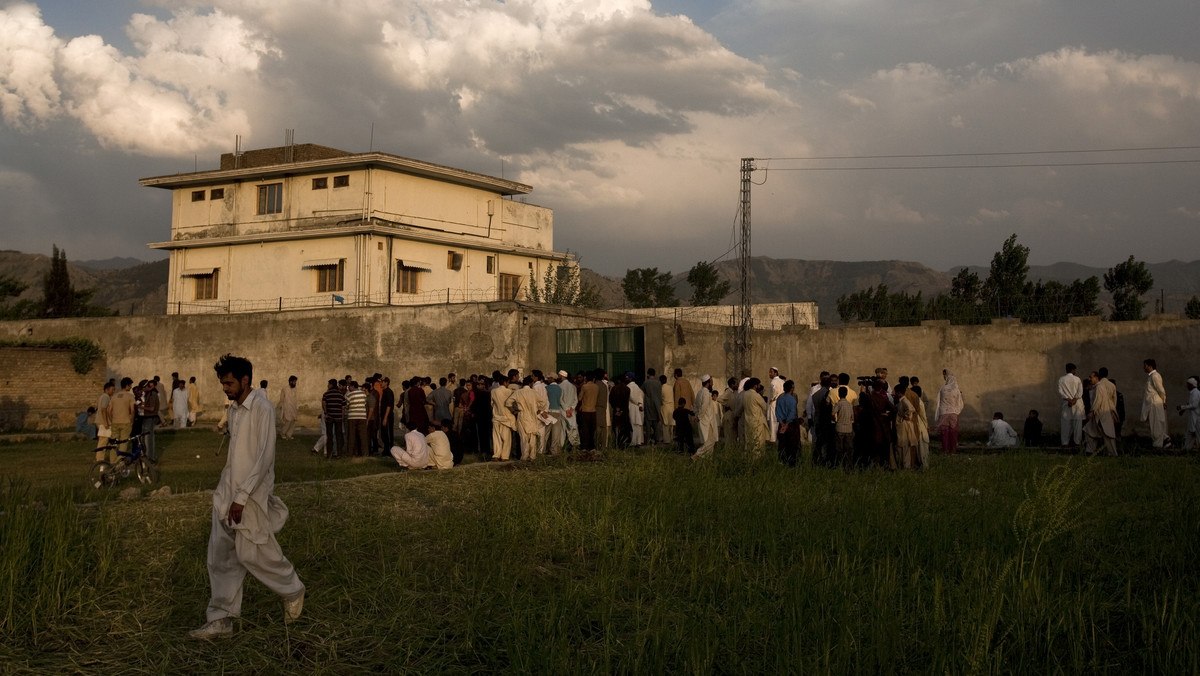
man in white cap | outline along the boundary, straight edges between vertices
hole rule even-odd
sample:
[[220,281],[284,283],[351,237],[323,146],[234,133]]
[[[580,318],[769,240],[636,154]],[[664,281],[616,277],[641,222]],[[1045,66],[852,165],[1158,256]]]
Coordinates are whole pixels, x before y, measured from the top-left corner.
[[1184,450],[1200,450],[1200,380],[1196,375],[1187,379],[1186,383],[1188,391],[1188,403],[1177,407],[1179,414],[1186,415],[1186,432]]
[[770,443],[776,443],[779,425],[776,414],[776,402],[779,396],[783,394],[785,380],[781,377],[777,368],[771,367],[769,370],[769,377],[768,381],[769,393],[767,404],[767,419],[769,424],[770,434]]
[[577,388],[570,378],[567,370],[560,370],[558,373],[561,390],[561,409],[565,420],[563,429],[566,443],[578,448],[579,444],[578,419],[577,410],[579,401]]
[[693,460],[705,457],[712,453],[719,436],[722,415],[721,406],[717,401],[716,395],[710,375],[706,374],[701,377],[701,387],[696,398],[697,415],[702,441],[702,445],[693,456]]

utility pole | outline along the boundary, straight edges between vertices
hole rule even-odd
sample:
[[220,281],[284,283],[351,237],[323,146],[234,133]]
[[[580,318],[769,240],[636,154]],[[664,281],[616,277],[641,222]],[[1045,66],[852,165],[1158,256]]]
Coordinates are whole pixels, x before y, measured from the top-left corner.
[[756,169],[754,158],[741,158],[741,206],[740,210],[741,230],[741,238],[739,255],[740,301],[733,328],[733,357],[734,377],[741,379],[752,365],[751,354],[752,313],[750,271],[751,241],[751,173]]

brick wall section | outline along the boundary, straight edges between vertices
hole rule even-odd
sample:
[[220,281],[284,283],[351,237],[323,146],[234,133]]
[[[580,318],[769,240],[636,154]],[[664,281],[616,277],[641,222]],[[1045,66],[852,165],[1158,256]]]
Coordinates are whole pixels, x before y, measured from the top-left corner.
[[[246,168],[263,167],[284,164],[286,147],[275,147],[271,148],[251,150],[243,152],[239,162],[235,162],[235,157],[233,153],[223,153],[220,158],[220,170],[231,170],[237,168]],[[301,162],[342,157],[353,154],[349,152],[314,144],[298,144],[292,146],[293,162]]]
[[74,429],[76,413],[96,404],[105,380],[106,366],[104,359],[96,361],[88,374],[78,374],[71,363],[73,350],[64,348],[32,347],[0,347],[0,433]]

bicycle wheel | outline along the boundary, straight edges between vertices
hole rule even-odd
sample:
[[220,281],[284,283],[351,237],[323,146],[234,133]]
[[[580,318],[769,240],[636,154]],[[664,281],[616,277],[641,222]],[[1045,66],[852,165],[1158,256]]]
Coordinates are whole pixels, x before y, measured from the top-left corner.
[[159,472],[156,464],[151,462],[144,455],[137,460],[136,471],[138,479],[141,483],[146,484],[156,483],[159,478]]
[[111,464],[105,461],[99,461],[94,463],[89,471],[88,478],[89,486],[94,489],[110,488],[116,484],[118,477]]

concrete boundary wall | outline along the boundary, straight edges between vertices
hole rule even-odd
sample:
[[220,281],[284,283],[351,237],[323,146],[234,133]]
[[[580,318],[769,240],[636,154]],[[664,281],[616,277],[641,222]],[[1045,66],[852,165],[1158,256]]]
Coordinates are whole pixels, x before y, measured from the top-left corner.
[[[679,367],[697,384],[705,372],[722,381],[730,365],[730,332],[726,327],[650,319],[617,312],[601,312],[509,302],[412,307],[358,308],[263,314],[95,318],[0,322],[0,339],[51,339],[79,336],[94,339],[107,353],[108,377],[197,376],[205,420],[215,421],[224,400],[211,366],[226,351],[249,357],[255,364],[255,381],[269,379],[268,395],[275,401],[289,374],[300,377],[301,425],[312,425],[327,378],[352,374],[356,379],[378,371],[392,377],[394,387],[411,376],[482,373],[511,368],[555,370],[556,329],[645,326],[646,364],[660,372]],[[961,421],[967,430],[984,430],[993,411],[999,410],[1018,427],[1029,409],[1039,409],[1048,434],[1057,431],[1059,406],[1054,387],[1067,361],[1078,364],[1081,376],[1106,365],[1125,396],[1130,421],[1139,419],[1145,378],[1140,365],[1144,357],[1156,358],[1168,392],[1169,422],[1174,433],[1184,429],[1173,408],[1187,396],[1183,384],[1188,375],[1200,373],[1200,322],[1163,314],[1142,322],[1107,322],[1085,317],[1060,324],[1025,325],[1016,320],[999,320],[984,326],[952,326],[945,322],[927,322],[920,327],[761,330],[753,332],[753,374],[763,378],[772,365],[804,389],[821,370],[865,374],[886,365],[893,383],[902,375],[919,375],[932,416],[943,367],[957,373],[967,405]]]

